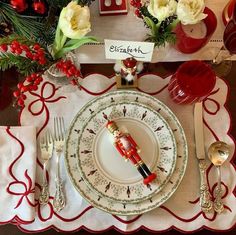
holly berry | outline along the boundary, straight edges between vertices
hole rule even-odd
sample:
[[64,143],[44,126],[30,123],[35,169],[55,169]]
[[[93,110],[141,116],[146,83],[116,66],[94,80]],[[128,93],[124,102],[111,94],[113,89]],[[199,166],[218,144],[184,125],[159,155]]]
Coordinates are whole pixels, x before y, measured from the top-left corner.
[[81,73],[79,69],[78,70],[74,64],[73,64],[71,60],[59,60],[61,61],[57,62],[56,66],[58,70],[64,73],[70,81],[71,84],[74,85],[78,85],[78,83],[77,79],[74,78],[79,77],[81,77]]
[[130,5],[136,8],[140,8],[142,5],[141,0],[131,0],[130,3]]
[[0,51],[6,52],[8,49],[8,48],[7,44],[1,44],[0,47]]
[[35,91],[38,89],[38,85],[43,81],[43,79],[40,73],[34,73],[26,77],[24,82],[19,82],[17,86],[18,90],[15,91],[14,90],[13,95],[16,99],[16,104],[22,107],[24,107],[24,100],[28,97],[26,97],[25,93],[29,91]]
[[32,5],[32,7],[36,13],[41,14],[45,14],[47,9],[45,2],[41,0],[35,0]]
[[6,52],[8,49],[8,45],[11,52],[12,53],[17,55],[21,55],[34,61],[36,61],[41,65],[45,65],[47,62],[44,49],[37,43],[30,47],[28,45],[22,44],[19,42],[15,40],[16,41],[12,41],[9,45],[5,44],[0,45],[0,51]]
[[24,107],[24,100],[20,98],[19,98],[17,102],[18,105],[22,107]]
[[142,15],[139,9],[137,9],[135,10],[135,14],[138,18],[142,18]]
[[13,92],[13,96],[17,98],[17,96],[18,98],[21,94],[19,90],[17,90]]
[[26,0],[11,0],[10,3],[13,8],[18,12],[20,13],[24,11],[28,8],[28,4],[27,4]]

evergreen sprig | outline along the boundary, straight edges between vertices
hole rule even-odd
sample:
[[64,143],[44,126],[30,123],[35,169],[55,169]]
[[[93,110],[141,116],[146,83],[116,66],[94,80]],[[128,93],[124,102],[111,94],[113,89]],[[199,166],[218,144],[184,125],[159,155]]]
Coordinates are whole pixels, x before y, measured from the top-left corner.
[[[28,46],[32,46],[38,42],[39,42],[39,39],[36,41],[32,39],[29,39],[23,36],[18,35],[14,33],[15,34],[8,35],[10,36],[0,38],[0,45],[4,44],[8,44],[9,45],[14,41],[16,41],[22,44],[24,44]],[[39,45],[43,48],[44,48],[46,58],[51,62],[53,61],[53,59],[49,51],[48,52],[48,47],[42,43]],[[0,57],[1,59],[1,55],[0,53]]]
[[175,44],[176,40],[176,36],[175,33],[174,33],[170,31],[166,31],[162,33],[158,33],[155,35],[148,35],[148,38],[147,36],[146,41],[153,42],[155,45],[155,47],[165,46],[166,43]]
[[146,6],[145,5],[140,8],[141,15],[142,14],[145,26],[150,29],[150,33],[146,39],[146,41],[153,42],[155,45],[155,47],[165,46],[166,43],[175,44],[176,40],[176,36],[173,30],[176,26],[179,21],[176,15],[172,15],[168,17],[164,20],[160,22],[159,23],[158,19],[151,15],[148,10]]
[[0,70],[4,71],[12,67],[16,67],[17,71],[21,74],[25,76],[35,72],[44,70],[44,66],[39,65],[38,63],[27,58],[22,56],[15,55],[9,52],[5,53],[1,53],[0,62]]
[[13,34],[9,35],[10,36],[0,38],[0,45],[3,44],[10,44],[14,41],[18,41],[20,43],[25,44],[30,46],[31,45],[35,43],[35,41],[31,39],[27,39],[26,37],[17,35],[18,34]]
[[38,37],[41,33],[43,31],[44,25],[42,22],[39,22],[39,17],[31,16],[24,16],[17,13],[9,4],[2,2],[0,2],[0,12],[1,18],[7,21],[11,22],[14,32],[29,39],[33,39],[31,38],[37,39]]

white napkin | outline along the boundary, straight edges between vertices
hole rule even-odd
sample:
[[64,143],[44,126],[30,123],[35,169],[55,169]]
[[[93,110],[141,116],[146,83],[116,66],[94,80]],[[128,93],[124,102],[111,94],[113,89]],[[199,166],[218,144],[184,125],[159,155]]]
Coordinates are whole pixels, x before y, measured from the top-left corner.
[[2,126],[0,129],[0,224],[10,223],[25,224],[34,221],[35,215],[35,203],[34,199],[35,185],[36,153],[36,128],[31,126],[13,127],[6,127]]

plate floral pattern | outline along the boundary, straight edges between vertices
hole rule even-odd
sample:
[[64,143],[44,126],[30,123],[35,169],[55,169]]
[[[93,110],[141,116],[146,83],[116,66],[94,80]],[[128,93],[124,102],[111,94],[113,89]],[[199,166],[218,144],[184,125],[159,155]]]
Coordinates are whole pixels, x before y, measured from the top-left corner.
[[[177,118],[169,108],[157,99],[144,93],[133,91],[114,91],[101,96],[95,100],[96,102],[93,100],[86,104],[78,113],[72,122],[68,133],[65,151],[65,157],[68,173],[74,186],[85,199],[94,206],[111,214],[123,215],[124,216],[141,214],[156,208],[161,205],[169,199],[177,189],[184,175],[187,164],[188,152],[186,138],[182,127]],[[110,200],[106,197],[102,197],[96,194],[84,181],[79,172],[78,167],[77,151],[78,135],[80,132],[82,125],[95,110],[98,105],[101,108],[106,106],[110,103],[117,102],[115,103],[124,102],[135,102],[147,105],[158,112],[168,123],[174,134],[177,146],[177,155],[176,164],[174,171],[169,180],[164,186],[162,190],[157,193],[152,197],[137,203],[123,203]],[[82,113],[86,114],[85,117],[80,117]],[[76,121],[80,119],[80,122]]]
[[[122,203],[134,203],[139,202],[151,197],[162,189],[171,176],[175,167],[177,150],[174,136],[168,124],[165,120],[159,113],[148,106],[140,103],[123,101],[118,103],[113,102],[102,108],[98,107],[88,119],[81,124],[81,128],[78,137],[78,147],[77,151],[78,159],[78,169],[86,184],[100,196]],[[139,140],[139,146],[142,150],[140,154],[145,163],[149,157],[149,168],[158,175],[157,179],[149,185],[144,185],[139,173],[132,168],[136,168],[130,163],[128,166],[116,150],[110,140],[110,135],[106,127],[107,120],[114,120],[124,126],[132,136],[135,136],[135,140]],[[78,116],[79,123],[84,113]],[[103,140],[100,141],[101,135]]]

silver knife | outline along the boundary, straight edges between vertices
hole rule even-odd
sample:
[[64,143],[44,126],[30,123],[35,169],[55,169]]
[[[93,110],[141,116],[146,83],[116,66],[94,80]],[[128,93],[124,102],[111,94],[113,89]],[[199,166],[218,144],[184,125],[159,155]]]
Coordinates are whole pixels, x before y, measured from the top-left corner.
[[196,152],[196,156],[198,159],[200,174],[200,205],[203,212],[209,212],[212,208],[213,205],[209,191],[206,178],[206,169],[207,167],[205,158],[206,156],[204,144],[204,138],[203,119],[202,102],[199,102],[195,104],[194,109],[194,124],[195,134]]

